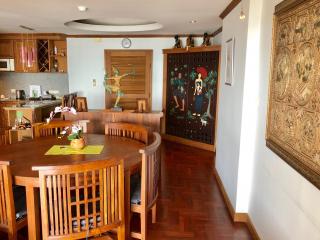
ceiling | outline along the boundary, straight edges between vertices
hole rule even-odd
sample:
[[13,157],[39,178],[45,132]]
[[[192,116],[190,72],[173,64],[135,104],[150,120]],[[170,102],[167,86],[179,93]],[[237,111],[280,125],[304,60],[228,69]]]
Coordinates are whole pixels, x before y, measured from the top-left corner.
[[[65,22],[82,19],[123,19],[131,19],[132,21],[157,22],[164,27],[160,29],[146,32],[143,34],[201,34],[205,32],[211,33],[222,26],[222,21],[219,17],[220,13],[227,7],[231,0],[127,0],[9,0],[0,0],[0,33],[7,33],[28,32],[28,30],[21,29],[19,25],[27,26],[35,29],[35,32],[42,33],[88,34],[111,34],[108,32],[100,32],[74,29],[64,25]],[[82,5],[89,7],[87,12],[80,12],[76,7]],[[130,33],[122,32],[128,34],[138,34],[142,32],[132,32]],[[193,20],[197,20],[194,24],[189,22]]]

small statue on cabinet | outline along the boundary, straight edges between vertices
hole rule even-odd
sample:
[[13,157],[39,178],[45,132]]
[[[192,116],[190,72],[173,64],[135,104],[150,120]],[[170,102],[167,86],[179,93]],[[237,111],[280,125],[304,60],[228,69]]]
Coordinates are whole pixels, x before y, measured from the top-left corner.
[[186,47],[187,49],[191,47],[194,47],[194,40],[192,35],[189,35],[186,41]]
[[128,73],[121,75],[118,69],[114,67],[112,67],[113,72],[113,76],[110,77],[109,78],[107,73],[106,72],[104,80],[104,84],[106,91],[110,94],[115,93],[117,97],[114,105],[113,110],[118,111],[122,111],[122,109],[119,105],[119,103],[121,96],[125,95],[124,94],[121,90],[121,86],[120,83],[121,79],[125,77],[130,75],[134,75],[134,73]]
[[181,40],[180,40],[178,35],[176,35],[174,36],[175,40],[175,43],[174,48],[181,48],[182,47],[181,44]]
[[201,46],[206,47],[206,46],[210,46],[210,37],[206,31],[203,36],[203,42]]

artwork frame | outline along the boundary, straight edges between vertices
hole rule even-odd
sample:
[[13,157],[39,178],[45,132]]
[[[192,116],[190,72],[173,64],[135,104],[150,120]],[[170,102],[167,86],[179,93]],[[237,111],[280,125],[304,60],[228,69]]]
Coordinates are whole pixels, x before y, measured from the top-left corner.
[[146,113],[147,111],[147,99],[143,98],[139,99],[137,99],[137,105],[138,107],[137,112],[142,113]]
[[225,65],[226,63],[225,70],[225,85],[231,86],[233,85],[234,71],[234,55],[235,41],[235,37],[232,37],[226,41],[226,54]]
[[39,85],[31,85],[29,86],[30,92],[30,97],[37,98],[41,97],[41,86]]
[[[217,119],[218,110],[217,112],[218,102],[218,97],[220,82],[221,50],[221,45],[214,45],[206,47],[197,47],[191,48],[186,52],[186,48],[178,49],[163,49],[164,57],[164,67],[163,90],[163,96],[162,100],[164,109],[165,116],[162,120],[162,132],[164,139],[192,146],[210,151],[215,151],[216,132],[217,126],[217,121],[212,122],[208,121],[212,125],[212,129],[207,134],[212,140],[211,144],[199,141],[200,140],[195,138],[200,135],[189,136],[191,135],[186,132],[194,130],[187,125],[191,123],[193,128],[195,126],[192,121],[182,123],[180,118],[174,125],[168,118],[172,117],[172,108],[176,104],[174,97],[175,93],[174,89],[177,89],[171,84],[175,84],[171,80],[173,71],[175,72],[174,76],[179,76],[179,72],[185,67],[185,60],[189,63],[185,70],[189,69],[190,71],[186,72],[189,80],[191,81],[189,87],[186,84],[188,90],[190,86],[192,91],[188,91],[186,100],[185,101],[185,106],[195,103],[194,91],[195,81],[190,74],[192,71],[193,67],[200,67],[203,64],[197,60],[191,60],[199,58],[190,58],[190,54],[197,54],[201,55],[200,59],[208,57],[214,61],[213,65],[209,64],[206,59],[206,63],[215,68],[216,66],[217,74],[217,86],[214,99],[215,99],[211,106],[214,110],[211,114]],[[177,95],[178,104],[182,107],[178,109],[177,113],[181,111],[182,114],[174,115],[179,118],[183,115],[182,105],[183,107],[182,96]],[[196,66],[192,66],[189,64],[195,61],[197,61]],[[189,118],[188,109],[187,107],[185,112],[188,119]],[[208,106],[205,102],[204,109],[207,110]],[[181,66],[174,67],[172,63],[176,64]],[[197,116],[194,117],[200,120],[201,118]],[[206,89],[204,93],[208,93]],[[205,132],[203,136],[207,135]],[[192,111],[191,114],[193,116]]]
[[315,12],[320,6],[320,0],[285,0],[275,7],[275,11],[273,31],[272,56],[269,85],[269,92],[268,109],[266,133],[266,145],[281,158],[315,186],[320,190],[320,100],[319,102],[320,91],[319,86],[320,80],[315,77],[320,75],[319,65],[319,60],[320,56],[318,42],[320,39],[320,13]]

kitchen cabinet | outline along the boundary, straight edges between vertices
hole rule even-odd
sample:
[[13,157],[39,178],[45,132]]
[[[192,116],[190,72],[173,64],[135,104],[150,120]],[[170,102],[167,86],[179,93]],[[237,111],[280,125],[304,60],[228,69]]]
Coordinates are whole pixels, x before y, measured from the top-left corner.
[[64,34],[39,34],[27,35],[26,38],[21,38],[21,34],[4,35],[0,34],[1,37],[0,42],[0,58],[14,58],[15,64],[15,72],[34,72],[67,73],[67,43]]
[[61,105],[61,101],[59,100],[54,100],[52,101],[26,102],[26,104],[22,106],[8,106],[3,108],[5,113],[5,118],[7,127],[8,126],[14,126],[16,117],[17,111],[22,112],[24,117],[29,120],[31,124],[40,122],[44,122],[46,118],[50,117],[50,112],[54,110],[55,108],[56,107]]
[[14,40],[14,51],[15,67],[15,71],[18,72],[36,72],[38,71],[37,60],[37,47],[36,40]]
[[14,57],[13,40],[0,40],[0,58],[14,58]]

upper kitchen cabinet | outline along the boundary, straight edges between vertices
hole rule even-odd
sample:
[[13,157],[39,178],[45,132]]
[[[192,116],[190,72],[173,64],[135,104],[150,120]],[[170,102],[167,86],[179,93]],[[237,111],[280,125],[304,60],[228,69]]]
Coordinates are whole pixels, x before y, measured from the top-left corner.
[[15,67],[15,71],[18,72],[38,72],[37,59],[37,45],[36,40],[14,40],[14,51]]
[[67,44],[65,40],[52,40],[54,41],[50,41],[52,48],[50,52],[51,72],[58,72],[60,73],[67,72]]
[[51,72],[62,73],[67,72],[67,50],[66,41],[64,40],[55,40],[39,39],[38,41],[37,39],[38,53],[38,66],[39,72]]
[[67,71],[67,47],[66,36],[62,34],[55,34],[37,33],[26,39],[22,38],[21,34],[0,34],[0,58],[14,58],[15,72],[29,72],[66,73]]
[[13,40],[0,40],[0,58],[14,58],[14,57]]

